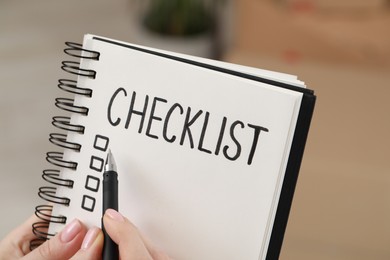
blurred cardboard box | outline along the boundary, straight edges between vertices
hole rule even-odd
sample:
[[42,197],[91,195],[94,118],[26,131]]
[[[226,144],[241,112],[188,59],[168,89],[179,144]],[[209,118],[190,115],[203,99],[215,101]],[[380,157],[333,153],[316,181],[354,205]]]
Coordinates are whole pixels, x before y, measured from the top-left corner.
[[[346,0],[342,1],[330,0],[323,1],[297,0],[275,1],[265,0],[261,1],[247,0],[236,1],[237,14],[235,18],[233,50],[230,55],[237,53],[249,53],[283,60],[288,63],[311,61],[334,64],[347,64],[353,66],[359,66],[390,69],[390,10],[387,6],[388,0]],[[368,13],[357,10],[372,10]],[[340,10],[332,12],[328,10]]]
[[[247,65],[294,74],[314,89],[318,97],[292,208],[283,245],[280,259],[295,260],[343,260],[390,259],[390,248],[387,243],[390,239],[389,166],[388,159],[390,123],[387,119],[390,104],[387,100],[390,94],[390,36],[389,32],[390,22],[389,11],[373,8],[370,12],[354,11],[344,11],[337,1],[322,0],[323,5],[329,4],[333,9],[321,9],[306,2],[293,6],[284,5],[285,1],[257,0],[236,0],[236,6],[234,47],[225,59],[229,61]],[[352,5],[354,0],[347,0],[343,6]]]
[[318,10],[337,11],[366,11],[381,10],[388,8],[389,0],[271,0],[271,2],[285,4],[289,6],[299,6],[310,5],[315,6]]
[[371,11],[380,10],[388,7],[387,5],[389,1],[385,0],[285,0],[286,4],[295,5],[302,3],[309,3],[315,6],[318,10],[337,11]]

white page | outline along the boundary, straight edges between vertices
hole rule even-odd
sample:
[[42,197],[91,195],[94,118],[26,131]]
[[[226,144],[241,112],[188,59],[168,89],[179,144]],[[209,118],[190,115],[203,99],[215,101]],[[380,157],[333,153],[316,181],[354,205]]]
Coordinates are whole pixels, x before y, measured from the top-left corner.
[[[269,239],[299,108],[302,94],[242,78],[114,45],[89,38],[85,40],[86,49],[93,49],[100,52],[100,61],[83,60],[82,67],[97,71],[96,79],[79,77],[79,85],[93,89],[93,98],[77,97],[76,104],[90,107],[88,116],[73,116],[71,122],[86,126],[84,135],[70,134],[67,140],[82,143],[81,153],[65,152],[65,159],[78,162],[77,171],[63,170],[63,177],[75,180],[74,189],[58,188],[58,195],[69,197],[72,204],[68,207],[56,206],[53,213],[67,216],[69,220],[79,218],[89,226],[93,225],[100,226],[101,212],[101,187],[95,192],[85,188],[87,175],[101,180],[102,173],[91,169],[90,164],[98,166],[99,158],[105,159],[107,152],[96,149],[94,145],[97,135],[109,137],[109,147],[113,152],[118,166],[119,190],[119,210],[136,224],[146,236],[175,259],[260,259],[265,254]],[[183,109],[183,115],[178,107],[172,112],[167,129],[169,139],[175,134],[176,140],[170,144],[163,137],[164,119],[152,121],[150,133],[158,138],[151,138],[145,134],[154,97],[162,98],[167,102],[157,102],[155,116],[163,118],[174,104],[179,104]],[[136,92],[136,110],[142,110],[145,96],[149,96],[149,104],[142,132],[138,134],[139,116],[133,115],[127,130],[125,126],[132,92]],[[184,119],[189,106],[192,110],[191,117],[200,110],[204,111],[191,127],[195,145],[191,150],[188,134],[181,146],[180,141]],[[235,128],[235,135],[243,150],[237,160],[228,160],[223,153],[223,147],[229,144],[228,155],[235,156],[236,146],[229,134],[231,124],[238,120],[244,124]],[[252,163],[248,165],[249,152],[253,142],[253,130],[248,123],[269,129],[260,133]],[[223,117],[227,118],[226,129],[219,154],[214,155]],[[198,145],[207,110],[209,118],[202,148],[211,150],[211,154],[199,150]],[[120,90],[113,100],[110,113],[112,121],[122,120],[116,127],[108,121],[108,108],[114,92],[123,87],[126,92]],[[92,197],[96,204],[92,213],[82,208],[83,199],[87,201]],[[59,230],[63,226],[52,224],[51,232]]]
[[[175,53],[168,51],[132,44],[134,46],[153,51],[155,51],[166,54],[198,62],[236,71],[268,79],[273,80],[284,83],[299,87],[305,88],[306,87],[304,82],[297,79],[297,76],[289,74],[267,70],[246,66],[215,60],[189,55],[187,54]],[[125,42],[117,41],[125,44]],[[99,38],[104,38],[103,36]]]

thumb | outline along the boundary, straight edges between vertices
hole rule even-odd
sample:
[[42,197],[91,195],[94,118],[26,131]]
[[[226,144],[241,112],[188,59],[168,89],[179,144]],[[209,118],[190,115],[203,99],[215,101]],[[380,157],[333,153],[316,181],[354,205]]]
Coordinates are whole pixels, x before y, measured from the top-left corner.
[[136,227],[127,219],[118,212],[112,209],[108,209],[105,213],[103,219],[104,226],[106,231],[113,241],[118,245],[119,249],[120,259],[152,259],[150,254]]
[[93,260],[97,259],[101,259],[102,255],[103,241],[104,241],[103,234],[100,228],[94,227],[90,228],[84,238],[81,248],[72,258],[72,260],[78,260],[78,259],[82,260],[93,259]]
[[58,234],[52,238],[41,245],[23,258],[27,260],[34,260],[41,259],[45,260],[54,259],[68,259],[72,257],[80,248],[81,244],[86,233],[86,229],[79,220],[75,219],[64,227],[64,229]]

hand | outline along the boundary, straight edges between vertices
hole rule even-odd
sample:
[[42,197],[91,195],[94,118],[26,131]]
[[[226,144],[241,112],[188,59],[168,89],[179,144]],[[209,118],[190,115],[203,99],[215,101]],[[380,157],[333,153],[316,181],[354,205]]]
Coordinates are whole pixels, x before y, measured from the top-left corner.
[[63,230],[51,239],[47,241],[30,253],[30,241],[36,237],[32,232],[32,224],[40,220],[34,215],[6,236],[0,243],[0,259],[24,259],[28,260],[41,259],[59,259],[59,260],[71,258],[75,260],[80,259],[97,259],[101,258],[101,253],[103,242],[103,235],[100,229],[96,227],[94,227],[88,230],[79,220],[75,219],[65,226]]
[[[80,259],[101,259],[103,243],[103,236],[102,232],[99,228],[95,227],[88,230],[80,221],[76,219],[67,224],[61,232],[31,252],[29,249],[29,243],[35,237],[31,230],[31,225],[39,219],[34,215],[27,220],[27,221],[7,235],[0,243],[0,259],[23,259],[27,260],[44,259],[54,259],[59,260],[71,259],[75,260]],[[103,220],[107,232],[119,247],[119,252],[121,260],[133,259],[169,260],[170,258],[165,254],[157,250],[144,238],[141,235],[135,226],[126,218],[116,211],[109,209],[104,216]]]
[[120,258],[123,260],[128,259],[132,259],[167,260],[171,259],[164,253],[158,250],[146,239],[142,236],[138,230],[128,219],[123,216],[118,212],[112,209],[108,209],[105,213],[103,220],[106,231],[113,241],[118,245]]

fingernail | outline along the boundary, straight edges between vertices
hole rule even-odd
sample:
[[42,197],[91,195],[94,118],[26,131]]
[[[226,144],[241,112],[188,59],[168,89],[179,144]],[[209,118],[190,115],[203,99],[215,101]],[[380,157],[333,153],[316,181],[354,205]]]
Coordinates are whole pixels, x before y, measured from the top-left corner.
[[81,224],[78,219],[74,219],[74,220],[65,226],[65,227],[60,234],[60,240],[64,243],[66,243],[72,241],[81,230],[82,228]]
[[89,229],[85,237],[84,238],[81,248],[85,250],[89,248],[91,248],[90,247],[96,239],[97,236],[99,232],[99,228],[95,227],[91,227],[93,228]]
[[119,221],[124,221],[124,218],[123,217],[119,212],[112,209],[108,209],[107,208],[106,213],[108,216],[109,217],[114,220]]

